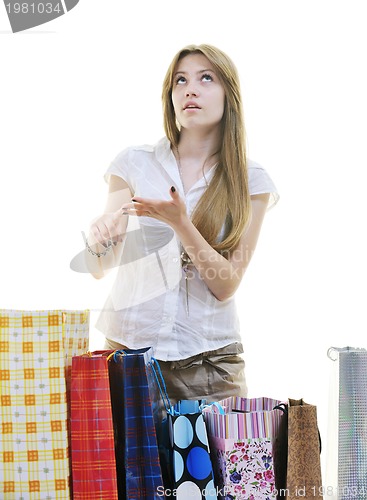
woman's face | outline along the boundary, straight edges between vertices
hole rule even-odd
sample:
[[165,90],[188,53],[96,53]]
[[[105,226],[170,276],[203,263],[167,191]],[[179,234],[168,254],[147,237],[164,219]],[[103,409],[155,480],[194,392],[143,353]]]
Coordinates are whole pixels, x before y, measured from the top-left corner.
[[189,54],[179,61],[174,76],[172,91],[172,100],[177,121],[178,121],[182,128],[191,129],[195,128],[208,130],[218,127],[223,116],[225,99],[225,94],[223,86],[213,67],[207,58],[201,54]]

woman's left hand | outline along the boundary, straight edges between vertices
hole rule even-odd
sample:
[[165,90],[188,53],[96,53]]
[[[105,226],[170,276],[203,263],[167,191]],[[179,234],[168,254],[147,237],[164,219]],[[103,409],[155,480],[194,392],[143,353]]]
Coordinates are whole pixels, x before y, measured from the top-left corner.
[[131,203],[122,205],[122,212],[127,215],[151,217],[166,223],[173,228],[181,224],[184,220],[188,218],[184,201],[179,195],[176,189],[172,186],[169,192],[172,199],[168,201],[156,199],[149,199],[138,197],[134,197]]

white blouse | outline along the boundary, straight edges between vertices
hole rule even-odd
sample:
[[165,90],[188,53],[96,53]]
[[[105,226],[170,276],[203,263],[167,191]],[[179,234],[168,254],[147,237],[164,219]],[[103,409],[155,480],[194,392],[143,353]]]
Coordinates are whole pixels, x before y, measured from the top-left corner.
[[[112,290],[95,326],[108,338],[131,348],[153,347],[155,358],[166,361],[184,359],[200,353],[214,350],[235,342],[241,342],[240,330],[234,296],[222,302],[217,300],[195,269],[190,268],[189,291],[189,315],[186,306],[186,285],[180,257],[180,244],[173,230],[167,224],[149,217],[130,217],[122,258]],[[131,147],[121,152],[112,162],[105,175],[107,182],[111,174],[121,177],[128,183],[133,196],[170,200],[169,188],[175,186],[181,197],[185,198],[188,213],[191,213],[205,190],[214,172],[214,167],[188,191],[185,196],[176,161],[167,139],[163,138],[154,146]],[[270,193],[269,208],[277,202],[279,197],[271,178],[261,166],[249,159],[248,168],[250,195]]]

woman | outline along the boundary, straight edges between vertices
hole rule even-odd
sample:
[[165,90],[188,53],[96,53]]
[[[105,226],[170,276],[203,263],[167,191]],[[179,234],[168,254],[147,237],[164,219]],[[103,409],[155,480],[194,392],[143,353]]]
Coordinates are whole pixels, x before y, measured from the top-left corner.
[[155,146],[130,147],[118,155],[108,169],[109,195],[105,213],[92,224],[87,242],[90,269],[98,263],[98,269],[92,273],[99,279],[113,266],[119,265],[117,280],[96,326],[106,335],[106,348],[128,347],[133,349],[153,346],[155,358],[159,359],[170,399],[205,399],[209,402],[233,395],[246,396],[243,351],[234,297],[255,248],[265,212],[278,199],[274,185],[262,167],[246,159],[245,138],[239,82],[236,68],[226,54],[210,45],[184,47],[174,58],[165,77],[162,93],[165,135]]

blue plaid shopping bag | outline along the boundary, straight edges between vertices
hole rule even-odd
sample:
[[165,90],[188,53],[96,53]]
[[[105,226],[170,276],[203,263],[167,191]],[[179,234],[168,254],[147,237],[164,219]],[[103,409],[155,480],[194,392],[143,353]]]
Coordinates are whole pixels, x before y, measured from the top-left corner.
[[147,500],[162,499],[163,485],[153,413],[152,403],[149,391],[147,375],[147,364],[151,357],[151,348],[136,350],[127,350],[116,351],[109,365],[109,374],[115,437],[115,446],[119,499],[134,500]]

